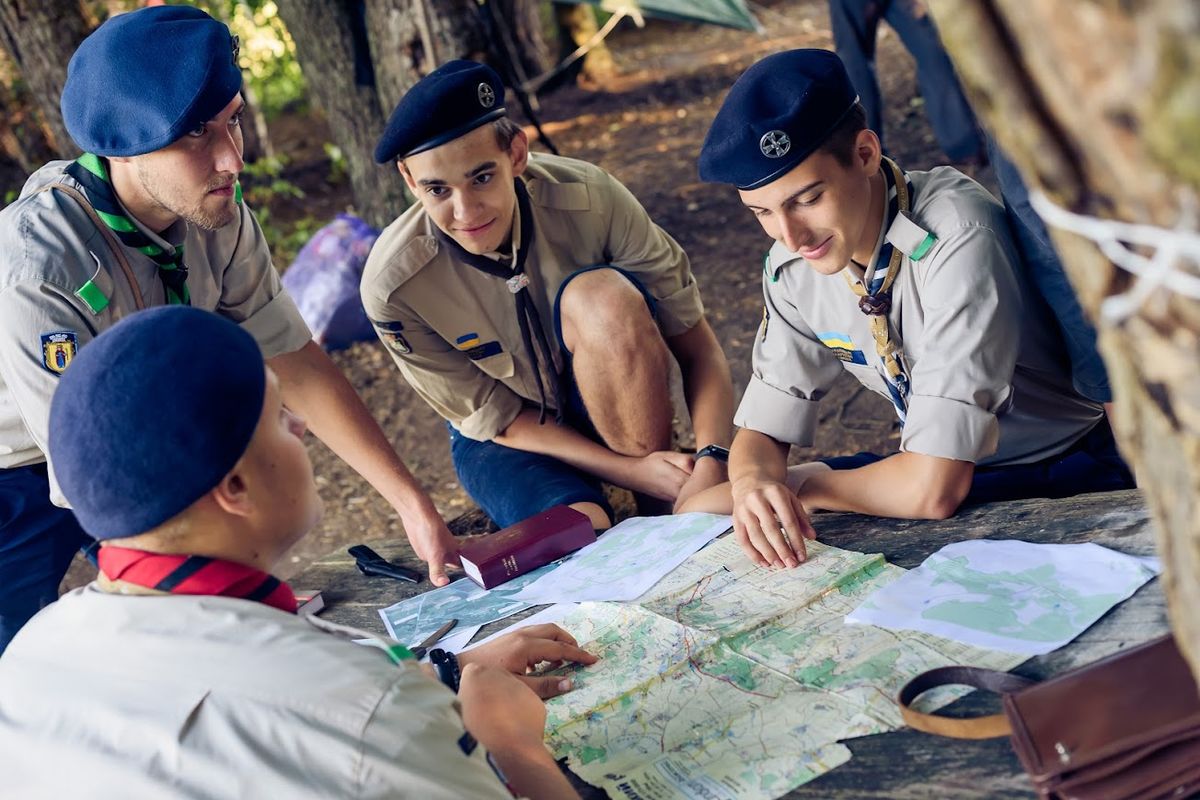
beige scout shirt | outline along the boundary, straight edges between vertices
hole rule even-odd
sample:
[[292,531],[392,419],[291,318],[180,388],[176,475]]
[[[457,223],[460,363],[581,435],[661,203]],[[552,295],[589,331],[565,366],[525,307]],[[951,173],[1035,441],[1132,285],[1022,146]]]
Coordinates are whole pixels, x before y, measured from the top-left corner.
[[[456,260],[434,238],[434,225],[420,206],[414,205],[385,230],[373,248],[364,272],[361,289],[365,309],[407,381],[434,409],[464,435],[477,440],[491,440],[510,424],[526,402],[538,402],[532,357],[523,348],[513,297],[503,281]],[[666,337],[682,334],[698,323],[704,312],[688,259],[677,243],[651,220],[641,205],[623,185],[599,168],[576,160],[534,153],[524,175],[534,219],[534,241],[526,261],[529,289],[553,348],[553,304],[563,280],[578,269],[601,264],[614,264],[636,275],[657,302],[658,324]]]
[[[899,216],[876,245],[876,257],[885,235],[902,253],[912,253],[928,231],[937,236],[936,245],[918,261],[905,257],[894,286],[889,322],[893,339],[901,346],[911,385],[900,450],[988,465],[1029,463],[1058,454],[1084,435],[1102,418],[1102,407],[1075,393],[1060,336],[1045,306],[1018,272],[1019,261],[1008,235],[1003,209],[983,188],[951,167],[908,173],[916,198],[908,221]],[[757,430],[781,442],[811,445],[817,421],[817,403],[844,368],[869,389],[891,400],[869,323],[842,274],[821,275],[778,242],[768,254],[763,282],[766,310],[753,351],[753,373],[734,420],[738,426]],[[855,280],[871,280],[875,256],[865,271],[847,266]]]
[[[56,190],[37,191],[55,181],[80,189],[79,185],[63,171],[69,162],[51,162],[29,178],[20,198],[0,213],[0,469],[45,461],[50,400],[59,376],[45,366],[42,335],[65,332],[73,335],[79,347],[136,310],[134,295],[105,238],[75,200]],[[251,211],[242,204],[238,220],[216,231],[206,231],[179,221],[161,236],[142,230],[165,248],[183,242],[192,305],[227,316],[254,336],[266,358],[300,349],[312,336],[291,299],[283,290],[262,233]],[[165,291],[153,260],[138,251],[122,246],[147,307],[166,304]],[[90,279],[109,303],[98,313],[76,293]]]
[[75,590],[41,612],[20,631],[0,662],[0,770],[4,796],[26,800],[72,798],[417,798],[439,800],[511,797],[487,764],[483,746],[460,748],[464,729],[454,694],[411,662],[396,666],[378,649],[357,645],[318,629],[316,623],[255,602],[227,597],[118,595],[98,591],[94,585]]

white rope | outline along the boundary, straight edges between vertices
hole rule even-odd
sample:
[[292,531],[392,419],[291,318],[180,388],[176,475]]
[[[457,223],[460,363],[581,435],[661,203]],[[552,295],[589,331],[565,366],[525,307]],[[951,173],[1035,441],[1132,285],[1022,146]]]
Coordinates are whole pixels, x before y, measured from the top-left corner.
[[[1195,199],[1190,193],[1182,193],[1180,217],[1173,230],[1147,224],[1129,223],[1077,214],[1055,204],[1041,191],[1031,191],[1030,196],[1031,205],[1047,224],[1092,240],[1114,265],[1138,277],[1127,292],[1104,299],[1100,313],[1110,324],[1118,324],[1134,314],[1154,291],[1164,287],[1181,295],[1200,300],[1200,276],[1184,268],[1187,261],[1200,269],[1200,235],[1196,230],[1197,217]],[[1133,250],[1130,246],[1152,248],[1155,254],[1148,258]]]

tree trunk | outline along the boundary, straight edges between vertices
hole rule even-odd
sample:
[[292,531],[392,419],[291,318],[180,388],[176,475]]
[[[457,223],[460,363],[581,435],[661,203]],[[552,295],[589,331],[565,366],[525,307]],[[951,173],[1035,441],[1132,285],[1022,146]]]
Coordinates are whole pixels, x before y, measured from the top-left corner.
[[369,53],[365,52],[365,36],[355,35],[354,0],[339,2],[323,0],[279,0],[279,12],[295,43],[296,51],[312,94],[313,105],[326,116],[335,139],[345,155],[357,213],[370,224],[380,228],[391,222],[407,205],[402,184],[392,165],[375,165],[372,153],[387,118],[376,91]]
[[63,158],[78,156],[79,151],[65,129],[59,105],[69,60],[77,47],[93,27],[93,23],[80,0],[0,0],[0,40],[28,86],[48,136],[50,146]]
[[21,172],[29,175],[47,161],[55,159],[58,155],[50,145],[47,135],[40,119],[35,112],[32,98],[15,67],[4,54],[0,51],[0,153],[18,166]]
[[540,12],[540,3],[535,0],[490,0],[500,36],[504,39],[497,48],[510,62],[519,81],[523,83],[541,74],[551,67],[549,52],[542,33],[542,22]]
[[[979,113],[1032,187],[1040,187],[1054,202],[1080,214],[1171,228],[1180,222],[1184,208],[1200,209],[1200,103],[1200,16],[1192,3],[1150,0],[1132,4],[1066,0],[1054,3],[1029,3],[1024,0],[981,0],[975,3],[931,0],[941,34]],[[1098,323],[1101,348],[1114,389],[1116,434],[1154,513],[1173,630],[1196,675],[1200,677],[1200,451],[1200,301],[1161,287],[1153,290],[1132,316],[1118,322],[1099,314],[1103,299],[1126,292],[1137,279],[1114,266],[1089,239],[1051,228],[1069,276],[1086,309]],[[1196,261],[1175,264],[1192,275],[1200,274]],[[1187,225],[1196,234],[1194,217]]]
[[[555,4],[554,6],[560,41],[560,59],[568,57],[578,48],[586,44],[599,32],[594,7],[586,4]],[[577,65],[565,73],[571,81],[578,78],[591,85],[600,85],[617,73],[615,63],[605,42],[601,41],[590,50]]]

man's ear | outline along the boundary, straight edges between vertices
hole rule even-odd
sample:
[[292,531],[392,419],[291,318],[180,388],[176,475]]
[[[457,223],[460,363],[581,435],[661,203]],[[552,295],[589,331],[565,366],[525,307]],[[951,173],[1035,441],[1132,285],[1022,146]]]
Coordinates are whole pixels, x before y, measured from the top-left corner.
[[854,160],[866,175],[871,176],[876,174],[880,167],[882,155],[880,140],[875,132],[869,129],[862,129],[856,136],[854,154]]
[[528,165],[529,149],[529,142],[524,130],[518,130],[514,136],[509,149],[509,156],[511,160],[513,176],[516,177],[522,175]]
[[407,186],[411,192],[416,193],[416,183],[406,166],[404,160],[398,160],[396,163],[397,169],[404,179]]
[[217,486],[210,490],[209,495],[219,508],[226,513],[236,516],[248,516],[253,509],[247,484],[241,473],[241,461],[238,465],[219,482]]

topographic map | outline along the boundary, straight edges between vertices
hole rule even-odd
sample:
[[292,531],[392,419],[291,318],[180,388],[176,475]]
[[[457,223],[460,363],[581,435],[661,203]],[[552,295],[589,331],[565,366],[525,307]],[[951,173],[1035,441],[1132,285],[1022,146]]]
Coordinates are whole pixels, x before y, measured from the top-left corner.
[[[904,682],[924,670],[955,663],[1009,670],[1024,657],[971,647],[926,634],[844,624],[844,617],[868,595],[906,572],[875,556],[808,542],[809,560],[795,569],[774,571],[753,566],[730,536],[713,543],[674,570],[633,604],[584,602],[560,623],[602,661],[592,667],[563,670],[576,680],[576,689],[547,703],[547,742],[558,758],[566,757],[573,772],[615,798],[732,800],[736,798],[776,798],[848,760],[851,754],[838,740],[894,729],[902,725],[893,698]],[[948,692],[921,707],[930,709],[957,696]]]

